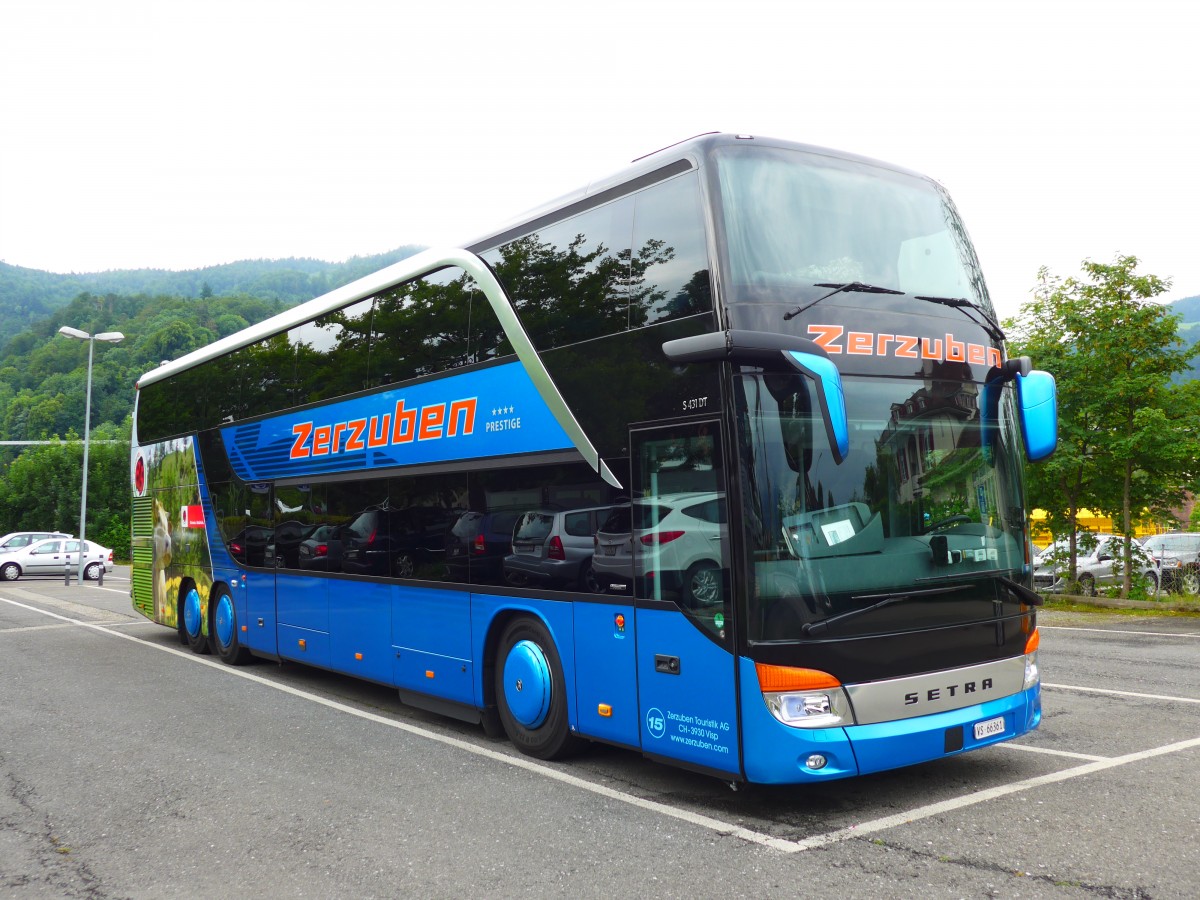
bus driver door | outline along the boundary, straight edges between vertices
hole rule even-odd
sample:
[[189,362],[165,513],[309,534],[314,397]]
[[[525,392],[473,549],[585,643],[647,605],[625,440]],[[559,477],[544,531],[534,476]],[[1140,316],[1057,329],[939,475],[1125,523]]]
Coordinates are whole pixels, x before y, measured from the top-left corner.
[[718,421],[702,421],[633,431],[630,438],[633,475],[632,540],[642,752],[671,759],[701,769],[736,774],[740,771],[729,569],[729,531]]

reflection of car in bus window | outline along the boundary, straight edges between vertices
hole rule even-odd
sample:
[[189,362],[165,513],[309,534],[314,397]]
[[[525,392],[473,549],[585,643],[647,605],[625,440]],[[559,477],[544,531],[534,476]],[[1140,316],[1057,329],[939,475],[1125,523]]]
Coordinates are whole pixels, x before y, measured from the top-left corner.
[[333,572],[341,571],[342,549],[342,527],[326,524],[318,526],[300,542],[297,551],[297,557],[300,568]]
[[446,548],[446,537],[455,519],[450,511],[427,507],[389,508],[378,507],[362,511],[345,529],[342,563],[343,572],[403,578],[423,577],[422,568],[433,561],[441,562]]
[[267,527],[251,525],[241,530],[227,543],[227,547],[232,557],[237,561],[249,566],[266,566],[266,549],[273,536],[273,529]]
[[615,508],[602,524],[595,537],[595,555],[593,566],[597,580],[605,590],[627,591],[636,579],[655,578],[663,590],[678,596],[681,603],[692,608],[716,605],[722,603],[721,582],[722,543],[727,540],[726,509],[723,494],[705,492],[697,493],[666,494],[647,501],[635,501],[629,506]]
[[512,553],[503,560],[504,580],[510,584],[517,585],[544,583],[561,586],[576,586],[581,590],[599,592],[602,588],[595,579],[591,563],[594,550],[594,534],[611,511],[610,506],[568,510],[533,510],[525,512],[516,520],[512,543]]
[[446,564],[448,577],[453,580],[482,584],[501,583],[504,558],[512,553],[512,543],[514,528],[524,509],[513,508],[492,510],[487,512],[468,511],[462,514],[452,528],[447,540]]
[[264,551],[264,564],[269,567],[296,569],[300,567],[300,559],[299,552],[302,541],[315,531],[318,526],[294,521],[279,523],[274,529],[273,538]]

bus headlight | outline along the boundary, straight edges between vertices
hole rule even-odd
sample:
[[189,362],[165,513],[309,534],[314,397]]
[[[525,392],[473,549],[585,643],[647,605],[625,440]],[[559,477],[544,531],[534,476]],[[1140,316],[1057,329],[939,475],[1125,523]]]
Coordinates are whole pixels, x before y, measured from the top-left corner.
[[1025,673],[1023,690],[1027,690],[1040,682],[1040,673],[1038,665],[1038,655],[1036,651],[1025,655]]
[[787,726],[805,728],[823,728],[854,724],[849,700],[837,678],[817,670],[767,665],[758,663],[756,667],[765,703],[775,718]]
[[835,691],[816,693],[764,693],[764,699],[773,716],[785,725],[802,728],[825,728],[853,724],[853,719],[849,712],[849,705],[843,692],[840,688]]
[[1038,649],[1040,645],[1040,633],[1035,629],[1029,638],[1025,650],[1025,670],[1023,690],[1027,690],[1040,683],[1040,672],[1038,664]]

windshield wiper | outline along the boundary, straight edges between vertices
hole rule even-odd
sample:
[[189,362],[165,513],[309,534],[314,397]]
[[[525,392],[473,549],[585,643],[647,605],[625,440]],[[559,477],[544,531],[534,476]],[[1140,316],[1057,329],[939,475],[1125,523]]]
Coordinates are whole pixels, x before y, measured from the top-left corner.
[[816,287],[825,287],[834,289],[806,304],[800,306],[783,316],[785,321],[789,320],[827,298],[841,292],[857,292],[900,295],[905,292],[897,290],[880,287],[856,281],[842,284],[824,283],[815,284]]
[[[917,295],[915,299],[936,303],[955,308],[960,309],[985,330],[994,339],[998,341],[1005,341],[1006,337],[999,325],[987,312],[965,298],[954,298]],[[969,313],[977,313],[984,321],[981,322]]]
[[1040,606],[1044,605],[1044,599],[1034,591],[1015,581],[1003,576],[997,576],[997,580],[1014,594],[1022,601],[1032,606]]
[[948,581],[960,581],[964,578],[981,579],[993,578],[1022,601],[1033,606],[1040,606],[1045,604],[1041,596],[1008,576],[1015,573],[1017,569],[998,569],[972,573],[955,573],[948,575],[916,579],[917,583],[940,583]]
[[[806,635],[815,635],[824,632],[831,625],[861,616],[882,608],[904,602],[914,597],[946,594],[968,589],[970,584],[958,584],[892,594],[883,595],[883,599],[873,605],[848,611],[819,621],[804,624],[800,630]],[[882,595],[860,595],[852,599],[871,599]]]

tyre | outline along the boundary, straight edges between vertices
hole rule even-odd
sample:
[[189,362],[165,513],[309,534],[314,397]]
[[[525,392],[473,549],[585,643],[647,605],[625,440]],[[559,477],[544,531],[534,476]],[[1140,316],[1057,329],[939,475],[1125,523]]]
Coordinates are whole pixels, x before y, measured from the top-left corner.
[[9,562],[0,567],[0,579],[7,581],[15,581],[19,579],[21,572],[19,565],[13,562]]
[[686,605],[692,608],[718,606],[723,600],[720,568],[712,561],[701,561],[689,567],[684,579],[683,590]]
[[193,652],[199,654],[206,654],[210,652],[208,636],[203,633],[204,617],[201,600],[198,591],[191,585],[180,601],[181,607],[181,620],[188,645]]
[[213,648],[220,659],[229,665],[243,665],[250,661],[252,655],[240,642],[240,630],[232,596],[224,586],[216,586],[210,595],[209,607],[212,618],[209,631]]
[[101,564],[96,562],[94,562],[85,566],[84,573],[84,580],[98,580]]
[[1079,579],[1080,592],[1085,596],[1096,596],[1097,592],[1094,578],[1089,574],[1082,574]]
[[544,760],[561,758],[578,751],[584,745],[581,740],[570,733],[565,685],[560,658],[549,632],[539,620],[523,617],[514,620],[505,627],[500,639],[495,672],[495,689],[498,711],[502,725],[511,742],[523,753]]
[[1200,595],[1200,574],[1194,569],[1188,569],[1183,572],[1179,579],[1179,586],[1181,593],[1191,596]]

